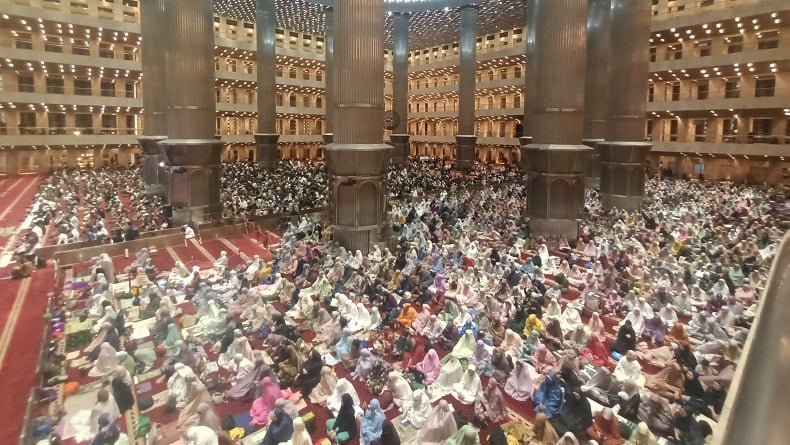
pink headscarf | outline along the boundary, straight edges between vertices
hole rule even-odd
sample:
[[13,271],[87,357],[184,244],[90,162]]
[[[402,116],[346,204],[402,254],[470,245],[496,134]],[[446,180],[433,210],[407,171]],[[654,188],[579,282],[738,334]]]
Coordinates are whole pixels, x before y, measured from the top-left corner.
[[542,373],[547,373],[551,371],[557,365],[556,359],[549,349],[544,345],[542,344],[538,346],[536,353],[532,356],[533,364],[538,371]]
[[428,352],[422,362],[418,364],[417,369],[424,374],[423,384],[428,385],[433,383],[437,379],[441,369],[441,364],[437,353],[434,349],[428,350]]
[[269,377],[264,377],[262,381],[262,391],[261,396],[256,399],[253,403],[250,412],[252,419],[252,423],[263,426],[267,425],[269,413],[274,409],[276,400],[282,397],[282,391],[277,383],[273,383]]

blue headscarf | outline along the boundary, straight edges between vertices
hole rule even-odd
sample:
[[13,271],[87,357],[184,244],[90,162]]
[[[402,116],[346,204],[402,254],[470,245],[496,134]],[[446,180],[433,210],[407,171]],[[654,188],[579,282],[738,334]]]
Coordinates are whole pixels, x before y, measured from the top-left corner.
[[467,321],[461,328],[459,331],[459,335],[462,337],[467,330],[471,330],[474,337],[476,340],[478,337],[477,329],[476,327],[472,321]]
[[365,413],[361,423],[361,433],[362,443],[366,444],[370,444],[372,441],[380,439],[381,435],[382,435],[383,423],[386,417],[383,411],[381,410],[379,402],[377,399],[373,399],[370,403],[369,407]]
[[561,381],[554,372],[550,372],[541,384],[535,394],[533,400],[536,412],[545,414],[547,418],[551,419],[559,413],[564,401],[562,386]]
[[352,331],[348,328],[344,328],[342,335],[335,346],[335,353],[337,358],[340,359],[345,355],[349,354],[351,350],[353,340]]

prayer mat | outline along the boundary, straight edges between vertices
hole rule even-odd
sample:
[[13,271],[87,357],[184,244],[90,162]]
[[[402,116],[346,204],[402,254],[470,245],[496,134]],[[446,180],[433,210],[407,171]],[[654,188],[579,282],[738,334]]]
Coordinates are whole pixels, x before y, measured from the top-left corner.
[[138,395],[139,394],[145,393],[151,391],[152,387],[152,386],[151,382],[145,382],[143,383],[139,383],[135,385],[135,391]]
[[148,371],[139,375],[135,376],[135,378],[138,383],[147,381],[157,377],[161,375],[162,373],[161,369],[157,368]]
[[169,397],[169,394],[167,390],[161,392],[152,396],[154,403],[151,407],[142,413],[149,412],[157,408],[165,405]]
[[246,437],[256,431],[256,427],[250,424],[252,418],[248,410],[234,415],[232,415],[236,427],[244,428]]
[[392,423],[396,430],[401,440],[401,444],[405,445],[410,444],[419,445],[416,443],[416,439],[418,430],[414,428],[411,424],[405,424],[401,421],[405,418],[401,415],[392,420]]
[[262,429],[254,432],[246,436],[241,440],[240,445],[258,445],[262,442],[265,435],[267,431],[267,427]]
[[[126,309],[130,313],[132,309],[137,308],[137,312],[139,313],[139,308],[138,306],[134,306],[134,299],[130,298],[125,298],[123,299],[119,299],[119,304],[121,309]],[[133,319],[137,319],[136,315]],[[129,319],[132,319],[131,315]]]
[[81,331],[72,333],[65,336],[66,351],[68,352],[75,351],[79,350],[89,345],[93,339],[93,334],[88,330],[83,330]]
[[92,364],[88,359],[87,357],[80,357],[76,359],[71,361],[69,365],[74,368],[83,368],[89,366],[93,365]]
[[92,382],[80,387],[80,394],[83,394],[91,392],[97,391],[105,386],[103,381],[102,380],[99,380]]
[[82,410],[89,410],[93,408],[97,401],[98,388],[89,391],[83,392],[81,387],[81,392],[66,398],[63,402],[63,408],[69,413],[76,413]]
[[149,327],[155,322],[155,318],[149,318],[147,319],[137,321],[128,326],[130,327],[132,332],[129,338],[131,340],[138,340],[150,337],[151,335]]

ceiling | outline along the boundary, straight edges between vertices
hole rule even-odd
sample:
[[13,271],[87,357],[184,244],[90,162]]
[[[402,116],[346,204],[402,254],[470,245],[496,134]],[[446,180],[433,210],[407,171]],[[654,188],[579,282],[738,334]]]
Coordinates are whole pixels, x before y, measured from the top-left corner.
[[[423,49],[458,41],[460,17],[460,6],[473,2],[469,0],[385,0],[385,9],[387,13],[385,28],[385,45],[391,49],[392,12],[411,12],[410,29],[410,49]],[[324,34],[324,11],[333,0],[276,0],[278,26],[292,31],[316,34]],[[526,0],[479,0],[475,2],[481,8],[478,23],[478,35],[492,34],[498,31],[524,27],[526,20]],[[255,0],[215,0],[215,10],[217,14],[251,22],[255,21]]]

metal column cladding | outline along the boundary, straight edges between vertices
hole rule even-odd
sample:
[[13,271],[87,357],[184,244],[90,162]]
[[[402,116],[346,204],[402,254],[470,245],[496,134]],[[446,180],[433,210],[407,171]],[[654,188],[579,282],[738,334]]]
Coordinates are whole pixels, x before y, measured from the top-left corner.
[[167,134],[167,123],[166,116],[168,100],[167,94],[165,57],[166,47],[163,43],[166,38],[165,4],[167,0],[146,0],[140,3],[142,44],[142,66],[143,78],[142,83],[144,91],[143,102],[144,134],[151,136],[162,136]]
[[275,0],[256,0],[256,23],[255,27],[257,48],[257,88],[258,133],[265,134],[276,134],[276,107],[275,44],[276,13]]
[[604,139],[607,135],[607,122],[609,111],[609,98],[610,40],[610,14],[611,0],[589,0],[588,7],[587,32],[587,47],[585,97],[585,121],[583,134],[585,139]]
[[325,119],[324,134],[332,134],[334,128],[335,100],[335,70],[334,47],[334,11],[332,7],[328,7],[325,11],[325,107]]
[[382,0],[339,0],[335,6],[335,38],[334,45],[335,67],[335,86],[334,143],[377,144],[382,143],[384,96],[384,44],[383,40],[384,12]]
[[399,124],[392,130],[393,134],[404,134],[408,133],[407,117],[408,83],[409,22],[410,14],[401,12],[394,14],[393,21],[393,47],[394,51],[393,60],[393,84],[392,88],[393,94],[393,111],[399,116]]
[[137,137],[143,153],[143,178],[146,194],[153,195],[162,195],[166,193],[167,176],[165,164],[167,159],[161,152],[158,142],[167,138],[167,109],[168,101],[166,83],[166,71],[165,60],[166,46],[162,43],[166,39],[165,32],[166,14],[165,10],[166,0],[147,0],[140,3],[142,44],[142,66],[143,78],[142,83],[145,94],[143,96],[143,120],[144,136]]
[[391,149],[389,145],[383,144],[384,78],[384,0],[339,0],[335,3],[334,28],[335,87],[333,127],[334,139],[326,148],[327,167],[330,173],[330,215],[333,225],[333,238],[349,249],[367,251],[379,240],[386,217],[386,175]]
[[458,92],[459,96],[458,107],[458,134],[470,136],[475,134],[475,99],[476,77],[476,55],[477,27],[479,11],[477,5],[466,5],[461,8],[460,34],[459,49],[460,53]]
[[213,0],[167,0],[165,33],[167,33],[168,49],[166,56],[168,109],[167,118],[168,138],[173,139],[215,139],[216,99],[214,88],[215,80],[213,13]]
[[645,94],[646,80],[649,76],[649,44],[651,24],[651,2],[630,0],[611,0],[610,75],[608,133],[606,139],[612,141],[643,141],[645,134],[645,120],[647,99]]
[[587,0],[529,0],[527,7],[528,14],[526,52],[527,66],[527,84],[525,102],[525,135],[533,136],[532,144],[554,144],[575,145],[581,143],[584,120],[587,23]]

